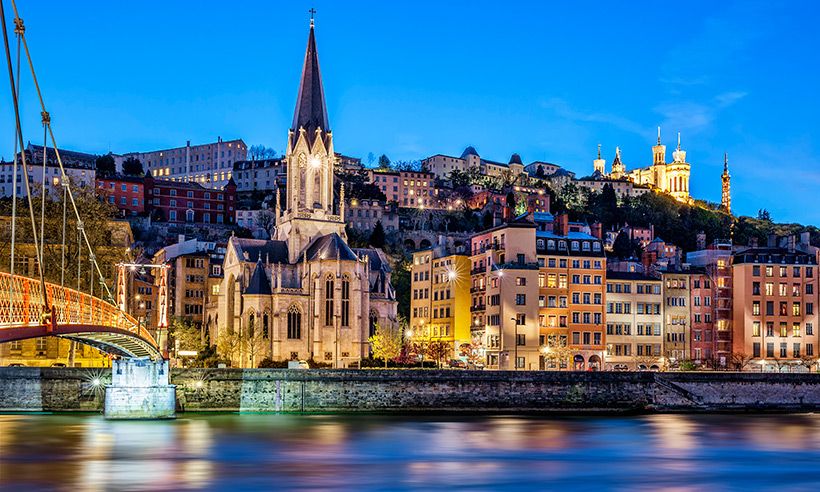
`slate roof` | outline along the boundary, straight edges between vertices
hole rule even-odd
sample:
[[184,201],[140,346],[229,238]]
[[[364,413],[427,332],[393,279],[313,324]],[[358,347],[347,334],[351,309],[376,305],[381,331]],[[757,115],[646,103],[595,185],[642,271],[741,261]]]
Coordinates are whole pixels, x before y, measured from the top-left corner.
[[468,146],[463,152],[460,157],[462,159],[466,158],[467,156],[472,155],[478,156],[479,155],[476,150],[473,146]]
[[342,238],[336,232],[318,237],[308,248],[306,252],[307,260],[312,261],[318,259],[335,259],[355,261],[358,257]]
[[236,253],[240,259],[244,258],[247,261],[260,261],[275,263],[288,263],[288,250],[287,243],[283,241],[251,239],[233,237],[229,240],[233,242]]
[[379,270],[388,273],[392,271],[392,270],[382,250],[374,248],[357,248],[353,250],[361,257],[367,255],[371,270]]
[[258,261],[245,291],[245,294],[258,295],[268,295],[272,294],[270,282],[265,272],[262,262]]

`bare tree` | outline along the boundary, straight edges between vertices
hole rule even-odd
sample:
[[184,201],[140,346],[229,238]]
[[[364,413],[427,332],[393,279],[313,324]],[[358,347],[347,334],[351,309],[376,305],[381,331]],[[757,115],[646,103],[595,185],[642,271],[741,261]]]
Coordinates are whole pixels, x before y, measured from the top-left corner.
[[731,355],[731,362],[735,369],[739,371],[743,371],[750,363],[752,361],[753,357],[743,352],[736,352]]
[[267,233],[269,237],[273,237],[276,227],[276,219],[275,214],[272,210],[265,209],[257,212],[256,217],[256,222],[259,228],[263,229]]

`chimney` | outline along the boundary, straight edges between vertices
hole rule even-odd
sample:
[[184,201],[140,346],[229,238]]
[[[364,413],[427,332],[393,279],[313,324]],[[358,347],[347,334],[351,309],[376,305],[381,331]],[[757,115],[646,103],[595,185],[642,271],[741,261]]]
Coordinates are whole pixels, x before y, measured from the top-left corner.
[[560,213],[555,217],[554,234],[562,236],[567,236],[569,231],[569,223],[568,214],[564,213]]
[[788,242],[788,250],[791,254],[795,252],[796,240],[796,235],[792,234],[790,235],[789,235],[787,240]]
[[590,225],[591,232],[591,235],[599,239],[602,239],[602,225],[600,222],[596,222]]
[[810,232],[806,231],[800,233],[800,245],[805,247],[810,245]]
[[179,234],[178,237],[178,243],[182,243],[185,242],[185,235],[183,234]]
[[773,233],[770,233],[767,238],[767,247],[772,248],[778,247],[777,246],[777,235]]
[[706,249],[706,237],[705,233],[702,231],[697,234],[696,245],[696,249],[698,250],[702,250]]

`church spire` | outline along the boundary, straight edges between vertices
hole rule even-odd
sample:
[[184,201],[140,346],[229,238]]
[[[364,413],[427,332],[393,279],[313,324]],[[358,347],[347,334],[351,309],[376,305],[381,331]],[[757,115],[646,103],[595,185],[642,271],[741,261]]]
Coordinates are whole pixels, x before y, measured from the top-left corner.
[[324,132],[329,132],[329,125],[320,70],[314,30],[314,19],[315,9],[310,9],[311,17],[308,41],[293,120],[292,127],[295,141],[298,137],[300,128],[304,128],[309,142],[312,142],[318,127]]

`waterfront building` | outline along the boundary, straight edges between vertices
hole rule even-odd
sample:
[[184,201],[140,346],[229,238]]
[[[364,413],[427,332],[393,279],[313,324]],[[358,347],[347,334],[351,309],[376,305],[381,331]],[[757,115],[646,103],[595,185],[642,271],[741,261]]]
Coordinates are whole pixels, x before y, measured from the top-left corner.
[[630,370],[658,370],[663,367],[664,324],[662,283],[660,279],[636,272],[607,271],[606,288],[606,369],[619,371]]
[[[733,296],[732,245],[725,241],[718,241],[692,252],[687,253],[686,260],[689,265],[694,268],[702,268],[711,282],[713,319],[713,356],[714,366],[720,368],[730,367],[731,362],[733,331]],[[704,246],[706,236],[701,236],[699,240],[700,246]]]
[[693,363],[710,367],[716,367],[714,358],[715,328],[715,317],[714,300],[716,292],[714,281],[707,272],[706,268],[693,268],[690,275],[690,314],[691,324],[689,344],[689,356]]
[[[50,195],[54,197],[62,196],[62,174],[60,170],[54,149],[28,143],[25,152],[30,186],[39,188],[44,184]],[[96,173],[96,155],[63,149],[59,149],[61,159],[65,173],[74,188],[94,185]],[[0,161],[0,188],[3,196],[13,196],[14,178],[13,174],[14,162]],[[18,155],[16,174],[17,172],[17,197],[27,197],[22,171],[22,160]],[[46,165],[44,174],[42,165],[44,152],[46,156]]]
[[244,161],[247,156],[247,145],[240,139],[225,141],[219,136],[216,142],[197,145],[192,146],[190,141],[186,142],[185,146],[167,149],[143,152],[131,152],[114,156],[118,172],[122,170],[122,163],[129,158],[136,158],[142,163],[144,170],[156,178],[175,181],[194,182],[208,188],[220,189],[225,186],[232,177],[233,165],[235,161]]
[[550,214],[533,213],[533,219],[538,228],[536,235],[536,248],[538,256],[539,314],[540,333],[543,337],[544,362],[547,369],[562,369],[565,363],[575,370],[600,370],[603,366],[605,346],[604,302],[606,267],[606,259],[601,234],[601,224],[595,224],[591,227],[569,221],[567,214],[559,214],[553,218]]
[[818,344],[818,314],[817,310],[818,294],[818,249],[809,244],[809,232],[804,232],[799,238],[792,236],[781,238],[771,235],[765,247],[748,247],[735,252],[732,257],[734,334],[733,345],[735,360],[746,359],[751,360],[751,366],[764,371],[783,371],[816,367]]
[[124,215],[137,215],[142,214],[145,210],[145,179],[141,177],[117,174],[117,175],[96,179],[97,194],[114,206]]
[[387,258],[380,249],[352,249],[347,245],[345,229],[346,214],[343,186],[337,203],[334,191],[334,136],[330,129],[319,65],[312,20],[293,120],[288,136],[285,158],[287,179],[286,200],[275,199],[276,234],[272,240],[229,238],[223,268],[223,279],[219,287],[216,314],[211,321],[212,331],[211,342],[222,348],[225,356],[240,367],[256,367],[262,359],[285,360],[312,359],[342,367],[355,364],[370,353],[368,339],[375,331],[377,325],[393,325],[397,323],[395,294],[391,282],[391,268]]
[[460,345],[471,342],[471,321],[470,304],[471,300],[470,261],[463,248],[452,248],[442,243],[427,249],[414,252],[411,270],[411,296],[409,328],[413,334],[413,338],[427,342],[444,342],[449,344],[452,351],[450,358],[454,358]]
[[691,332],[690,287],[690,272],[670,270],[662,272],[661,277],[663,288],[663,352],[664,362],[673,368],[680,363],[689,359],[691,350],[689,343]]
[[535,245],[536,226],[533,222],[522,219],[481,232],[473,236],[470,243],[471,281],[471,310],[475,335],[482,339],[486,354],[486,366],[491,369],[512,370],[522,369],[533,370],[540,368],[540,337],[538,322],[538,266]]
[[236,192],[236,184],[230,177],[225,185],[218,189],[207,188],[197,182],[177,181],[166,179],[158,179],[147,173],[144,180],[145,194],[145,211],[156,216],[161,221],[166,221],[172,223],[198,223],[233,224],[235,216]]
[[391,171],[369,170],[369,176],[370,182],[377,186],[385,195],[387,202],[394,202],[404,208],[438,208],[437,190],[435,186],[435,175],[428,172],[406,171]]

